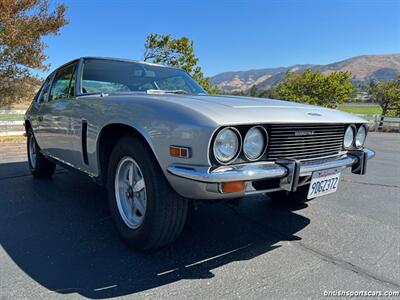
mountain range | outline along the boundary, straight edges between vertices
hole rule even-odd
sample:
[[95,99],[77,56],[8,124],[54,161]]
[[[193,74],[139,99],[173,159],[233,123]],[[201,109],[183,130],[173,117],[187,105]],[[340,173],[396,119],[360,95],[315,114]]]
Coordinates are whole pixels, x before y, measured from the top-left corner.
[[325,65],[307,64],[302,64],[286,67],[268,68],[256,69],[244,71],[228,72],[224,72],[211,77],[211,83],[215,85],[220,89],[228,92],[241,91],[245,91],[249,89],[254,85],[259,89],[267,89],[276,85],[285,77],[286,72],[301,72],[309,68],[313,70],[317,70],[325,74],[335,71],[350,71],[352,74],[352,81],[356,83],[368,83],[373,80],[390,80],[395,78],[400,72],[400,54],[386,54],[384,55],[365,55],[353,57],[345,60]]

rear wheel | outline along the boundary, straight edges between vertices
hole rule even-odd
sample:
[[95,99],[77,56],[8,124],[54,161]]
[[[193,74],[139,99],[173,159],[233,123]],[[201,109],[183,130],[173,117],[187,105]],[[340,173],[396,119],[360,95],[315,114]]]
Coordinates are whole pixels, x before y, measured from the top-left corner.
[[177,194],[170,186],[156,161],[147,148],[140,139],[133,136],[125,136],[118,141],[111,154],[108,169],[107,182],[109,205],[114,222],[120,235],[128,246],[136,250],[147,250],[161,247],[175,240],[179,235],[185,223],[188,205],[188,201]]
[[269,193],[267,195],[270,199],[277,202],[296,203],[303,203],[307,201],[308,201],[307,196],[308,194],[309,184],[305,185],[304,185],[297,188],[297,191],[293,192],[281,191]]
[[34,136],[32,129],[29,129],[28,132],[27,144],[28,162],[29,169],[32,175],[36,178],[47,178],[51,177],[54,173],[56,165],[52,162],[47,159],[40,151],[39,145],[37,143]]

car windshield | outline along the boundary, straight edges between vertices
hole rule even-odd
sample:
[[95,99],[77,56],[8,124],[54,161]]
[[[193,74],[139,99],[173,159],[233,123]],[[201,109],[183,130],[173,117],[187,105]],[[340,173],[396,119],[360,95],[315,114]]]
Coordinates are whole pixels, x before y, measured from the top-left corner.
[[84,61],[81,88],[83,94],[102,93],[124,93],[135,92],[154,93],[158,94],[163,93],[188,94],[207,94],[186,72],[178,69],[142,63],[101,59],[87,59]]

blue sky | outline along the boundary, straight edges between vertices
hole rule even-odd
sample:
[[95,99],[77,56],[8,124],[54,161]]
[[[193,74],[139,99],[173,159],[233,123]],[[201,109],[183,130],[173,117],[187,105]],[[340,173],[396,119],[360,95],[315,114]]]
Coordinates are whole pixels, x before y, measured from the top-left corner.
[[347,1],[313,0],[305,1],[207,0],[188,1],[178,0],[107,1],[82,0],[56,1],[52,0],[51,5],[62,2],[68,6],[67,17],[70,23],[62,29],[59,36],[46,37],[48,61],[52,69],[74,58],[82,56],[107,56],[137,59],[142,59],[144,40],[149,33],[168,33],[176,37],[187,36],[195,42],[195,52],[200,59],[199,63],[208,77],[224,71],[232,71],[310,63],[325,64],[363,54],[377,54],[400,53],[400,1],[377,0],[373,1]]

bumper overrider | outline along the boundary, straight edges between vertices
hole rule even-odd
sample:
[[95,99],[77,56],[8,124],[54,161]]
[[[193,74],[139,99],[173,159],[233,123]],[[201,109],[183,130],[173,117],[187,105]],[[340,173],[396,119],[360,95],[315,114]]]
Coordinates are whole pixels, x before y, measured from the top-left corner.
[[[274,162],[257,162],[226,166],[214,168],[190,165],[186,164],[172,164],[167,169],[170,174],[175,175],[171,183],[178,193],[190,198],[205,199],[231,198],[251,194],[262,193],[283,190],[291,192],[296,191],[298,186],[309,183],[305,179],[311,176],[313,172],[322,170],[335,169],[342,170],[351,166],[352,173],[362,175],[366,174],[367,161],[375,156],[374,151],[365,148],[361,150],[352,150],[341,156],[333,158],[320,159],[309,161],[300,161],[292,159],[281,159]],[[242,192],[224,193],[221,189],[221,184],[229,182],[242,182],[246,182],[246,188]],[[251,183],[262,180],[274,180],[279,179],[279,184],[276,188],[262,189],[254,189]]]

